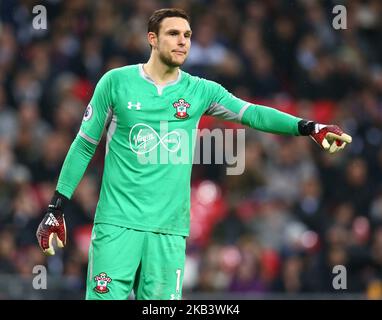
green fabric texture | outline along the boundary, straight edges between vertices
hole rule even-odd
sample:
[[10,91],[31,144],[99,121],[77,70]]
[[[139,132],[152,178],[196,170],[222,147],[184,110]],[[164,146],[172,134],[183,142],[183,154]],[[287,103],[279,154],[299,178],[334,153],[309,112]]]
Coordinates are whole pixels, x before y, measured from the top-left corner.
[[182,285],[184,272],[186,240],[184,236],[162,234],[135,230],[108,224],[95,224],[92,233],[92,239],[89,250],[89,258],[86,294],[86,300],[127,300],[133,290],[136,300],[180,300],[182,296]]
[[302,119],[272,108],[261,105],[252,105],[244,112],[242,120],[242,124],[246,125],[252,128],[269,133],[287,135],[292,135],[299,136],[298,122]]
[[57,191],[58,191],[69,199],[71,198],[74,191],[78,185],[92,157],[95,152],[97,146],[87,141],[78,135],[73,142],[70,148],[66,157],[58,180],[57,187]]
[[263,106],[251,104],[234,96],[219,84],[180,71],[178,79],[164,86],[158,86],[145,74],[141,65],[133,65],[111,70],[100,79],[86,111],[77,137],[73,143],[67,156],[60,175],[57,188],[59,192],[70,198],[78,184],[106,128],[107,132],[105,161],[99,200],[95,215],[95,223],[108,223],[138,230],[185,236],[189,236],[190,218],[190,180],[198,123],[204,114],[243,124],[258,130],[280,134],[298,135],[298,123],[300,119],[279,111]]

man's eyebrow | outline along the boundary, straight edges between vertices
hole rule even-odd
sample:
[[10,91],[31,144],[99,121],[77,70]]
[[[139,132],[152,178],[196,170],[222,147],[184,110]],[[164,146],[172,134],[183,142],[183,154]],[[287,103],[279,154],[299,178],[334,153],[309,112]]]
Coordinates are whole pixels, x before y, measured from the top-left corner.
[[[182,31],[178,29],[169,29],[165,31],[167,32],[165,33],[176,32],[180,33]],[[192,34],[192,30],[188,30],[184,31],[184,33],[187,33]]]

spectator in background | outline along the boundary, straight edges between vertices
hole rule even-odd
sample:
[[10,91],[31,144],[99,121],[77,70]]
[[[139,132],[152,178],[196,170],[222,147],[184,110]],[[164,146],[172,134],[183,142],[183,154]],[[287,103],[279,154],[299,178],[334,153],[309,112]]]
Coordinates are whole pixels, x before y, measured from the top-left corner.
[[12,147],[14,144],[16,139],[17,133],[17,128],[18,124],[15,111],[8,106],[6,99],[5,90],[3,86],[0,86],[0,138],[8,142]]
[[228,51],[226,47],[218,41],[215,22],[210,13],[198,19],[200,20],[195,23],[195,34],[193,38],[192,50],[191,50],[188,58],[185,64],[186,69],[190,70],[191,73],[196,73],[204,77],[211,77],[211,70],[219,69],[219,67],[225,59],[228,53]]
[[36,102],[24,100],[19,106],[18,115],[18,124],[17,131],[18,133],[15,144],[15,153],[19,162],[23,163],[30,166],[38,159],[42,150],[40,144],[50,130],[50,126],[45,121],[40,118],[40,113],[39,108]]
[[308,289],[304,273],[304,261],[302,256],[296,255],[291,255],[283,258],[283,262],[282,269],[279,276],[272,285],[272,290],[279,293],[284,293],[288,296],[295,294],[303,293],[309,290]]

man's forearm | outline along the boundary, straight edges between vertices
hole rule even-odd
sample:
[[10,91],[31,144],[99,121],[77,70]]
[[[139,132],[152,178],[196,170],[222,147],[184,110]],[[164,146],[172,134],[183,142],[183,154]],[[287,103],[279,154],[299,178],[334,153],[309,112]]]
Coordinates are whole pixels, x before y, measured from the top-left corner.
[[60,174],[58,181],[56,190],[63,195],[70,199],[75,190],[79,183],[95,151],[97,146],[87,141],[79,136],[77,136],[73,142],[66,157],[62,168]]
[[244,113],[241,122],[245,125],[258,130],[271,133],[289,135],[293,135],[297,136],[302,134],[299,130],[299,123],[302,119],[269,107],[254,104],[249,106],[247,110]]

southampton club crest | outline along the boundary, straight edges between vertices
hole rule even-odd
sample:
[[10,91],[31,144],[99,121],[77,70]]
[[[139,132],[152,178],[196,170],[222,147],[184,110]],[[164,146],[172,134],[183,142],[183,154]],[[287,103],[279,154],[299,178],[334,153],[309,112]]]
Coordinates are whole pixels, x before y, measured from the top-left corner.
[[173,107],[176,108],[176,112],[174,115],[176,118],[181,119],[187,119],[189,116],[189,114],[187,114],[187,108],[191,107],[190,106],[190,104],[183,99],[182,98],[177,101],[173,103]]
[[103,272],[98,275],[94,277],[94,279],[96,282],[96,286],[94,289],[97,293],[101,293],[101,294],[109,292],[108,285],[112,280],[110,277],[109,278],[105,272]]

